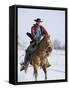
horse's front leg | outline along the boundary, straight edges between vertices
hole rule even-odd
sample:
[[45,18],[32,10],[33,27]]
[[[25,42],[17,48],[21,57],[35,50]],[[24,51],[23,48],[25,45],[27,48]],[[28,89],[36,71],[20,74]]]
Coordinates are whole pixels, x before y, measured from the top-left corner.
[[45,80],[47,80],[47,71],[45,71]]
[[35,63],[34,68],[34,72],[36,82],[37,80],[38,71],[37,73],[38,70],[38,67]]
[[45,76],[45,80],[47,80],[47,72],[45,64],[43,67],[42,65],[42,68],[44,72]]

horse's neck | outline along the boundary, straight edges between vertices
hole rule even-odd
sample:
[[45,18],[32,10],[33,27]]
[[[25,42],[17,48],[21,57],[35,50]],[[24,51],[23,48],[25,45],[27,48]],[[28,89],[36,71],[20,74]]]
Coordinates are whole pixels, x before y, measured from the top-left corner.
[[37,47],[37,50],[39,53],[44,51],[45,47],[45,42],[44,37],[40,42]]
[[38,45],[37,49],[38,48],[39,49],[44,48],[45,44],[45,39],[43,38]]

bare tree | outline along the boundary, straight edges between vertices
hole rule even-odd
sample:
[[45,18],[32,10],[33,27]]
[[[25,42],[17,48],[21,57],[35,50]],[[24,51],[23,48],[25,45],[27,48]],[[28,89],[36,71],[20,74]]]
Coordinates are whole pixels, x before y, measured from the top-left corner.
[[53,48],[56,49],[60,49],[61,43],[59,40],[54,40],[53,44]]

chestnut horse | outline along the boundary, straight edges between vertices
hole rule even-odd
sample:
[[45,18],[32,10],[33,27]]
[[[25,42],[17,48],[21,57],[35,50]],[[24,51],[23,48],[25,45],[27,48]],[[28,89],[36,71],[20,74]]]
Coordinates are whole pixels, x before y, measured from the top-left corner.
[[[33,52],[35,53],[32,53],[31,58],[30,62],[31,60],[30,64],[33,66],[34,70],[35,80],[37,80],[38,72],[38,67],[41,67],[43,70],[45,75],[45,79],[47,79],[47,69],[48,61],[47,57],[50,53],[52,50],[50,37],[48,37],[44,36],[43,38],[37,46],[37,49]],[[25,68],[24,67],[25,72],[26,72],[29,64],[29,62]],[[21,66],[23,67],[24,66],[24,62]]]

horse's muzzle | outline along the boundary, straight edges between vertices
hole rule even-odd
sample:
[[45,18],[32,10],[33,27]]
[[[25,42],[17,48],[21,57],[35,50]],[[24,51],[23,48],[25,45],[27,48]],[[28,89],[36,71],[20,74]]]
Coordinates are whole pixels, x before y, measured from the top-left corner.
[[52,47],[48,47],[48,52],[52,52]]

